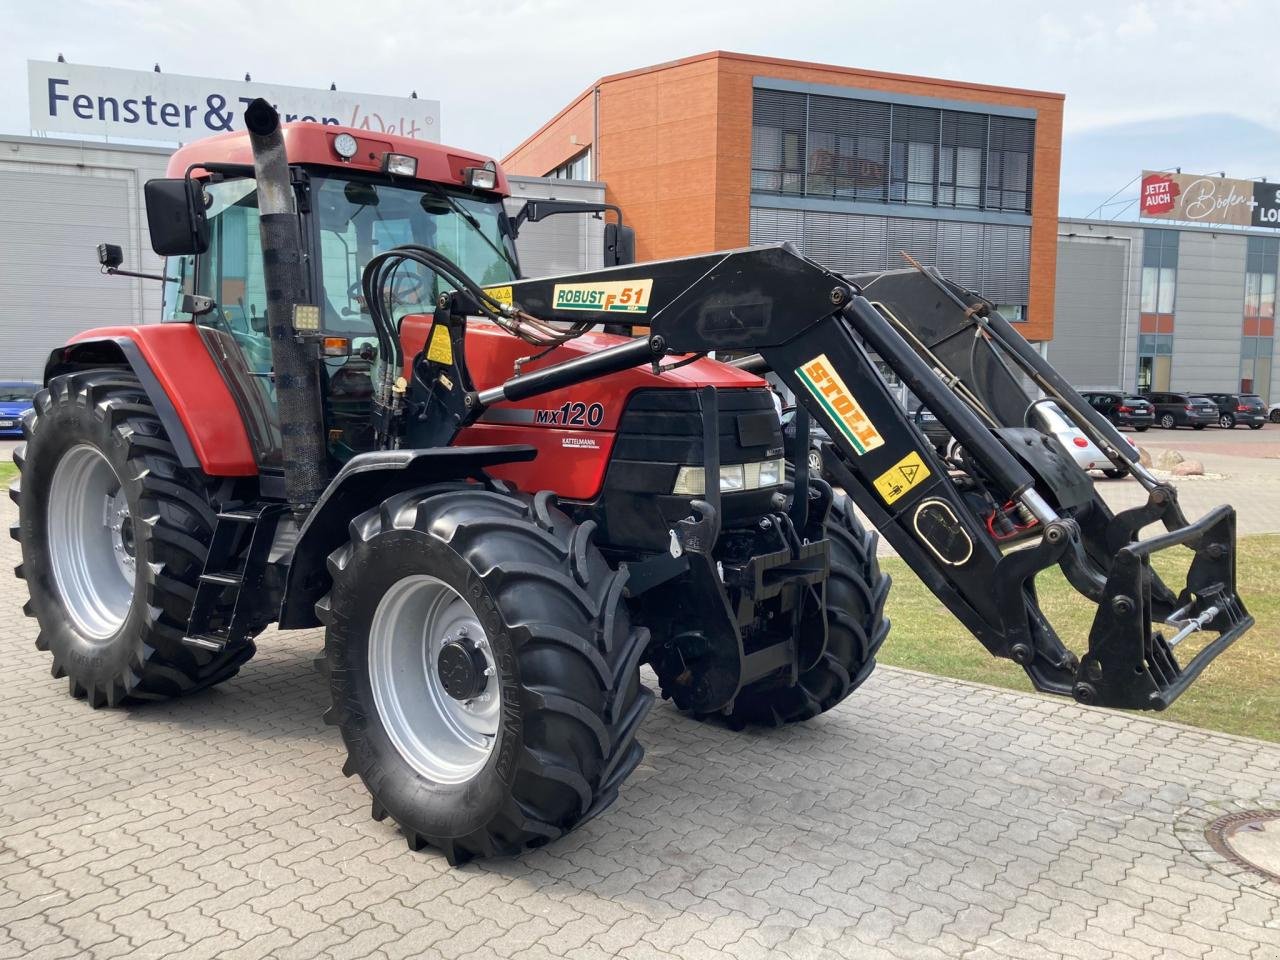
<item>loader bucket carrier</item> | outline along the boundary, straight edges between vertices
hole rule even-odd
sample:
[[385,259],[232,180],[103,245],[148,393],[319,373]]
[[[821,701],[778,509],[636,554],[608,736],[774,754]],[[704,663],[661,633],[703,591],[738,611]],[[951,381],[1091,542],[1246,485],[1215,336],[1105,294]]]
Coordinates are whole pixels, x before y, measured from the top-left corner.
[[[634,265],[634,237],[614,205],[535,200],[511,217],[505,175],[489,158],[388,134],[280,121],[270,105],[258,100],[246,112],[246,130],[183,147],[145,191],[152,247],[166,258],[166,323],[89,330],[53,351],[15,458],[23,577],[53,675],[94,707],[181,695],[227,681],[251,658],[263,630],[325,627],[321,667],[348,757],[342,770],[368,787],[373,819],[394,821],[413,850],[429,844],[454,864],[546,844],[607,809],[643,756],[638,734],[654,697],[640,679],[646,664],[677,709],[734,726],[804,722],[837,706],[866,680],[889,630],[877,530],[990,653],[1021,664],[1038,689],[1102,706],[1163,710],[1253,622],[1235,591],[1235,513],[1225,505],[1188,524],[1174,491],[1136,463],[1136,451],[983,300],[917,264],[877,275],[843,277],[779,244]],[[522,224],[569,213],[606,215],[603,270],[541,279],[522,278],[514,241]],[[1113,515],[1039,417],[1050,402],[1149,494],[1145,505]],[[1036,576],[1055,565],[1097,610],[1089,637],[1061,640],[1037,602]],[[918,428],[877,371],[885,363],[952,435],[944,456]],[[1152,571],[1152,555],[1178,545],[1194,553],[1184,585],[1173,590]],[[763,373],[772,372],[798,399],[785,431]],[[831,436],[819,464],[809,458],[813,422]],[[1174,648],[1195,633],[1208,641],[1184,664]],[[103,270],[122,273],[120,248],[102,245]],[[1167,532],[1140,541],[1139,532],[1159,522]]]
[[[459,392],[469,382],[458,352],[452,365],[427,363],[423,377],[444,432],[476,419],[491,405],[590,380],[646,361],[658,367],[666,356],[754,350],[745,366],[776,373],[832,438],[825,465],[866,515],[943,603],[993,654],[1021,664],[1037,689],[1099,706],[1162,710],[1181,694],[1204,668],[1254,623],[1235,591],[1235,510],[1223,505],[1193,524],[1183,518],[1174,488],[1142,469],[1133,446],[1074,392],[989,303],[920,265],[862,278],[834,274],[783,244],[513,283],[497,302],[482,305],[551,322],[617,322],[612,303],[629,292],[644,298],[629,316],[649,331],[631,342],[484,389]],[[1021,425],[1032,400],[1018,383],[1015,368],[1046,392],[1117,465],[1133,474],[1148,491],[1148,504],[1114,516],[1082,473],[1045,434]],[[1064,644],[1036,601],[1035,576],[1056,564],[1097,611],[1086,649],[1078,655]],[[952,433],[960,455],[944,461],[914,426],[879,375],[871,356],[886,363]],[[1176,594],[1151,570],[1151,554],[1177,545],[1195,552],[1186,583]],[[1219,635],[1184,666],[1177,663],[1173,647],[1199,630]],[[1169,532],[1142,542],[1136,534],[1157,521]],[[792,458],[799,472],[805,459],[802,452]]]

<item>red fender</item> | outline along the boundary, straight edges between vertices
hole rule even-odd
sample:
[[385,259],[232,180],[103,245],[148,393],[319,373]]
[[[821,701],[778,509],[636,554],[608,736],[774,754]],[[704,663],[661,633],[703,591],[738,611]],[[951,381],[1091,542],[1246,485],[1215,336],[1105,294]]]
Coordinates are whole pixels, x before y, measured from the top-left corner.
[[[96,328],[76,335],[50,359],[52,369],[62,362],[74,362],[76,347],[95,342],[111,342],[122,350],[155,403],[163,421],[167,420],[165,406],[171,407],[200,468],[209,476],[256,476],[259,470],[238,408],[194,323],[166,323],[153,325]],[[180,452],[184,437],[170,437]],[[174,427],[166,421],[166,426],[172,434]],[[154,395],[157,387],[164,397]]]

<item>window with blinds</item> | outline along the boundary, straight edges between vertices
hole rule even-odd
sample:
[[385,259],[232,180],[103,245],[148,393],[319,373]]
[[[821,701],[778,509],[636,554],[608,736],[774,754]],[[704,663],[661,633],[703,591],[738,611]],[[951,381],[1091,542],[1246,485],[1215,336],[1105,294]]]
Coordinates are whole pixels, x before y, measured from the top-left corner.
[[752,244],[792,242],[808,257],[839,273],[853,274],[903,268],[907,265],[901,255],[904,251],[920,262],[937,267],[944,275],[998,304],[1025,305],[1028,301],[1030,228],[1023,226],[955,222],[927,219],[752,207],[749,239]]
[[806,118],[808,106],[806,95],[770,90],[756,90],[753,104],[752,189],[765,192],[798,195],[804,193],[804,168],[806,153]]
[[753,99],[752,188],[755,192],[1023,213],[1030,212],[1035,125],[1032,119],[895,104],[852,98],[756,88]]

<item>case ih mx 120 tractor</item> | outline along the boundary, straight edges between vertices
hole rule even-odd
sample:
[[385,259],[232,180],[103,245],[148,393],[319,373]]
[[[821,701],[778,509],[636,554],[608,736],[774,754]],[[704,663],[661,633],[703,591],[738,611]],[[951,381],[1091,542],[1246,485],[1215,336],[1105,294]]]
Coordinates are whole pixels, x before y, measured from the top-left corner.
[[[847,278],[778,245],[634,265],[628,229],[608,224],[606,269],[545,279],[520,279],[513,240],[521,224],[574,206],[536,201],[512,219],[504,211],[505,177],[492,161],[435,145],[334,127],[280,124],[272,107],[258,100],[246,111],[247,130],[183,147],[146,191],[152,246],[165,257],[164,324],[94,329],[53,350],[18,460],[21,567],[52,673],[95,707],[192,693],[234,676],[264,628],[325,628],[323,667],[348,756],[344,769],[368,786],[374,818],[392,817],[414,848],[431,843],[454,862],[547,843],[606,808],[643,755],[636,735],[652,697],[639,678],[645,663],[680,710],[741,725],[804,721],[837,705],[867,678],[888,628],[883,612],[888,585],[852,501],[991,654],[1019,662],[1039,689],[1101,706],[1160,710],[1252,623],[1235,592],[1234,512],[1225,505],[1188,524],[1173,491],[1137,465],[1133,449],[986,302],[923,267]],[[1066,452],[1035,426],[1029,381],[1150,493],[1146,505],[1113,516]],[[1034,577],[1054,565],[1098,611],[1084,651],[1072,653],[1038,607]],[[956,438],[945,461],[894,400],[871,357],[887,364]],[[1176,544],[1195,551],[1185,586],[1174,591],[1151,572],[1151,553]],[[763,371],[779,377],[799,399],[794,437],[784,441]],[[830,435],[822,466],[843,493],[812,474],[806,454],[811,417]],[[1215,636],[1184,666],[1171,648],[1197,630]],[[103,267],[119,273],[120,249],[103,245]],[[1159,521],[1169,532],[1139,541],[1138,531]]]

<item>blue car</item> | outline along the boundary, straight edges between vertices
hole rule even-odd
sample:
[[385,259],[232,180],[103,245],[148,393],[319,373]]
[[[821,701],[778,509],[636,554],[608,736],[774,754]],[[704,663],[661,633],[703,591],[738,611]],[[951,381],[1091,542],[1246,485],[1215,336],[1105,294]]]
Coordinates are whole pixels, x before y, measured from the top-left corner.
[[40,385],[22,381],[0,381],[0,437],[22,437],[22,417],[27,411],[32,409],[34,396]]

